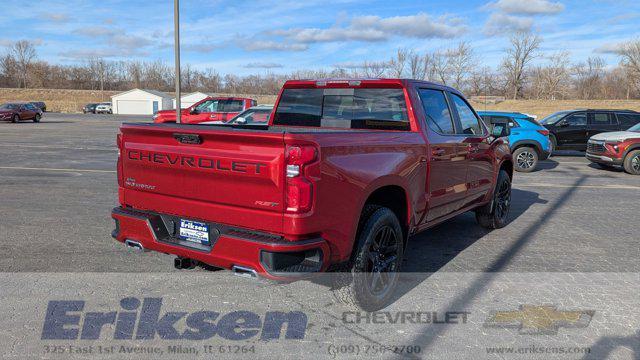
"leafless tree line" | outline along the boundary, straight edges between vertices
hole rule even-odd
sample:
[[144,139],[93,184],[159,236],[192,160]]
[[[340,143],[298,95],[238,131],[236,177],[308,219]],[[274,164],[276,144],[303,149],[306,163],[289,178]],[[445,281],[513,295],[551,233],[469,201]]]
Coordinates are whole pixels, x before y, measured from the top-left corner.
[[[618,50],[619,64],[610,68],[602,58],[595,56],[578,63],[573,63],[568,52],[543,54],[540,49],[543,40],[536,34],[522,32],[511,36],[502,61],[497,68],[482,65],[483,55],[466,42],[461,42],[452,47],[433,51],[421,52],[411,49],[399,49],[387,60],[337,65],[329,70],[302,70],[287,74],[275,74],[271,73],[240,76],[231,74],[221,75],[213,68],[196,69],[187,64],[182,70],[183,91],[199,91],[233,93],[275,94],[286,79],[361,77],[369,78],[392,77],[421,79],[444,84],[457,88],[472,96],[499,96],[512,99],[607,99],[640,98],[640,39],[629,41]],[[52,64],[38,59],[34,43],[23,40],[14,43],[0,59],[0,87],[45,88],[103,90],[127,90],[135,87],[169,91],[173,89],[174,75],[172,67],[162,61],[110,61],[100,58],[89,58],[81,64],[69,65]]]

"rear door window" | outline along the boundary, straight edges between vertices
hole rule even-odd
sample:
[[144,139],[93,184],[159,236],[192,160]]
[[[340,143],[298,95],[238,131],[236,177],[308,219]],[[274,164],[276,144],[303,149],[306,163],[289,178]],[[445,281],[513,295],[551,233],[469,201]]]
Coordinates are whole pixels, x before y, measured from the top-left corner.
[[618,113],[616,114],[621,127],[621,129],[625,130],[635,125],[640,123],[640,114],[626,113]]
[[218,101],[218,112],[240,112],[244,110],[243,107],[243,101],[241,100],[222,100]]
[[403,89],[363,89],[342,88],[338,89],[284,89],[275,114],[273,124],[284,126],[302,126],[336,128],[399,130],[410,130],[410,128]]
[[452,101],[458,113],[460,119],[461,127],[458,131],[458,134],[473,135],[479,135],[483,134],[483,128],[481,125],[479,120],[471,108],[466,102],[466,101],[459,96],[455,94],[451,94]]
[[434,131],[441,134],[455,134],[452,115],[444,92],[439,90],[429,89],[420,89],[419,93],[425,113],[428,126]]
[[594,125],[611,125],[615,124],[615,118],[614,120],[610,113],[606,113],[602,112],[599,113],[597,112],[592,114],[591,120],[591,124]]

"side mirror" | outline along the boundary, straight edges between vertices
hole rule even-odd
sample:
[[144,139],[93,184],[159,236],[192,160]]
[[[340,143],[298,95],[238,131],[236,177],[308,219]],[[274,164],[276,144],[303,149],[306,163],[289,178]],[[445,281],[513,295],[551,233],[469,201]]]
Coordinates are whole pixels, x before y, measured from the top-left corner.
[[560,121],[555,125],[558,127],[566,127],[570,124],[564,119]]
[[238,117],[234,122],[237,124],[245,124],[247,123],[247,119],[243,117]]
[[199,114],[199,113],[198,109],[194,108],[192,109],[188,112],[192,115],[194,115]]

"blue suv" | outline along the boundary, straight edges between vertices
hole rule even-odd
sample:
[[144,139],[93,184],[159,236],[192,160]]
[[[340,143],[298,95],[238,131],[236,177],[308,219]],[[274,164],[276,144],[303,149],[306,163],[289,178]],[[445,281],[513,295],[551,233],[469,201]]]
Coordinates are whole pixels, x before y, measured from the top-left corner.
[[508,121],[511,127],[511,134],[509,137],[509,141],[515,164],[515,170],[521,172],[531,172],[536,168],[538,161],[545,160],[550,157],[551,145],[549,137],[549,131],[534,119],[526,114],[509,112],[497,112],[481,111],[477,113],[482,117],[486,124],[490,124],[495,121],[502,122]]

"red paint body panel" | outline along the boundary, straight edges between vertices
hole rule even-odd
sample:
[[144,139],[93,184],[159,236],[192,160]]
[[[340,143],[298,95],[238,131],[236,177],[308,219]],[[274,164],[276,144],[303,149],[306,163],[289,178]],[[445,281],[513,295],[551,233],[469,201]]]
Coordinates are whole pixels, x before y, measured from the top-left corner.
[[[257,104],[256,100],[249,98],[219,97],[208,97],[181,111],[181,122],[185,124],[195,124],[210,121],[218,121],[227,122],[242,112]],[[194,113],[191,111],[199,105],[210,100],[233,100],[242,101],[243,106],[241,111],[229,112],[208,112]],[[176,123],[176,110],[161,110],[157,112],[154,122],[159,123]]]
[[[417,92],[418,87],[434,87],[448,91],[456,90],[425,82],[387,79],[383,80],[359,80],[357,85],[347,82],[328,82],[322,87],[391,87],[404,89],[411,131],[337,129],[271,126],[268,130],[255,130],[207,125],[196,126],[140,124],[124,124],[121,129],[121,182],[119,197],[122,208],[157,213],[255,230],[281,237],[285,244],[259,244],[232,237],[222,236],[209,253],[171,245],[155,240],[146,222],[114,212],[113,217],[119,220],[120,232],[116,237],[120,242],[129,239],[141,242],[146,248],[198,260],[212,265],[229,268],[235,265],[247,266],[260,272],[265,270],[259,260],[259,251],[266,246],[277,251],[318,248],[323,251],[322,269],[349,259],[354,245],[360,214],[369,196],[379,189],[389,186],[400,188],[406,195],[406,227],[410,234],[425,229],[460,213],[489,202],[500,166],[511,159],[509,147],[500,138],[493,141],[486,130],[482,135],[442,136],[432,131],[425,123],[425,112]],[[303,167],[303,176],[312,182],[312,206],[310,211],[298,214],[286,210],[286,150],[292,147],[312,147],[316,149],[316,158]],[[201,144],[180,144],[175,135],[186,134],[200,137]],[[316,81],[289,81],[283,88],[317,87]],[[308,239],[320,239],[309,244]]]

